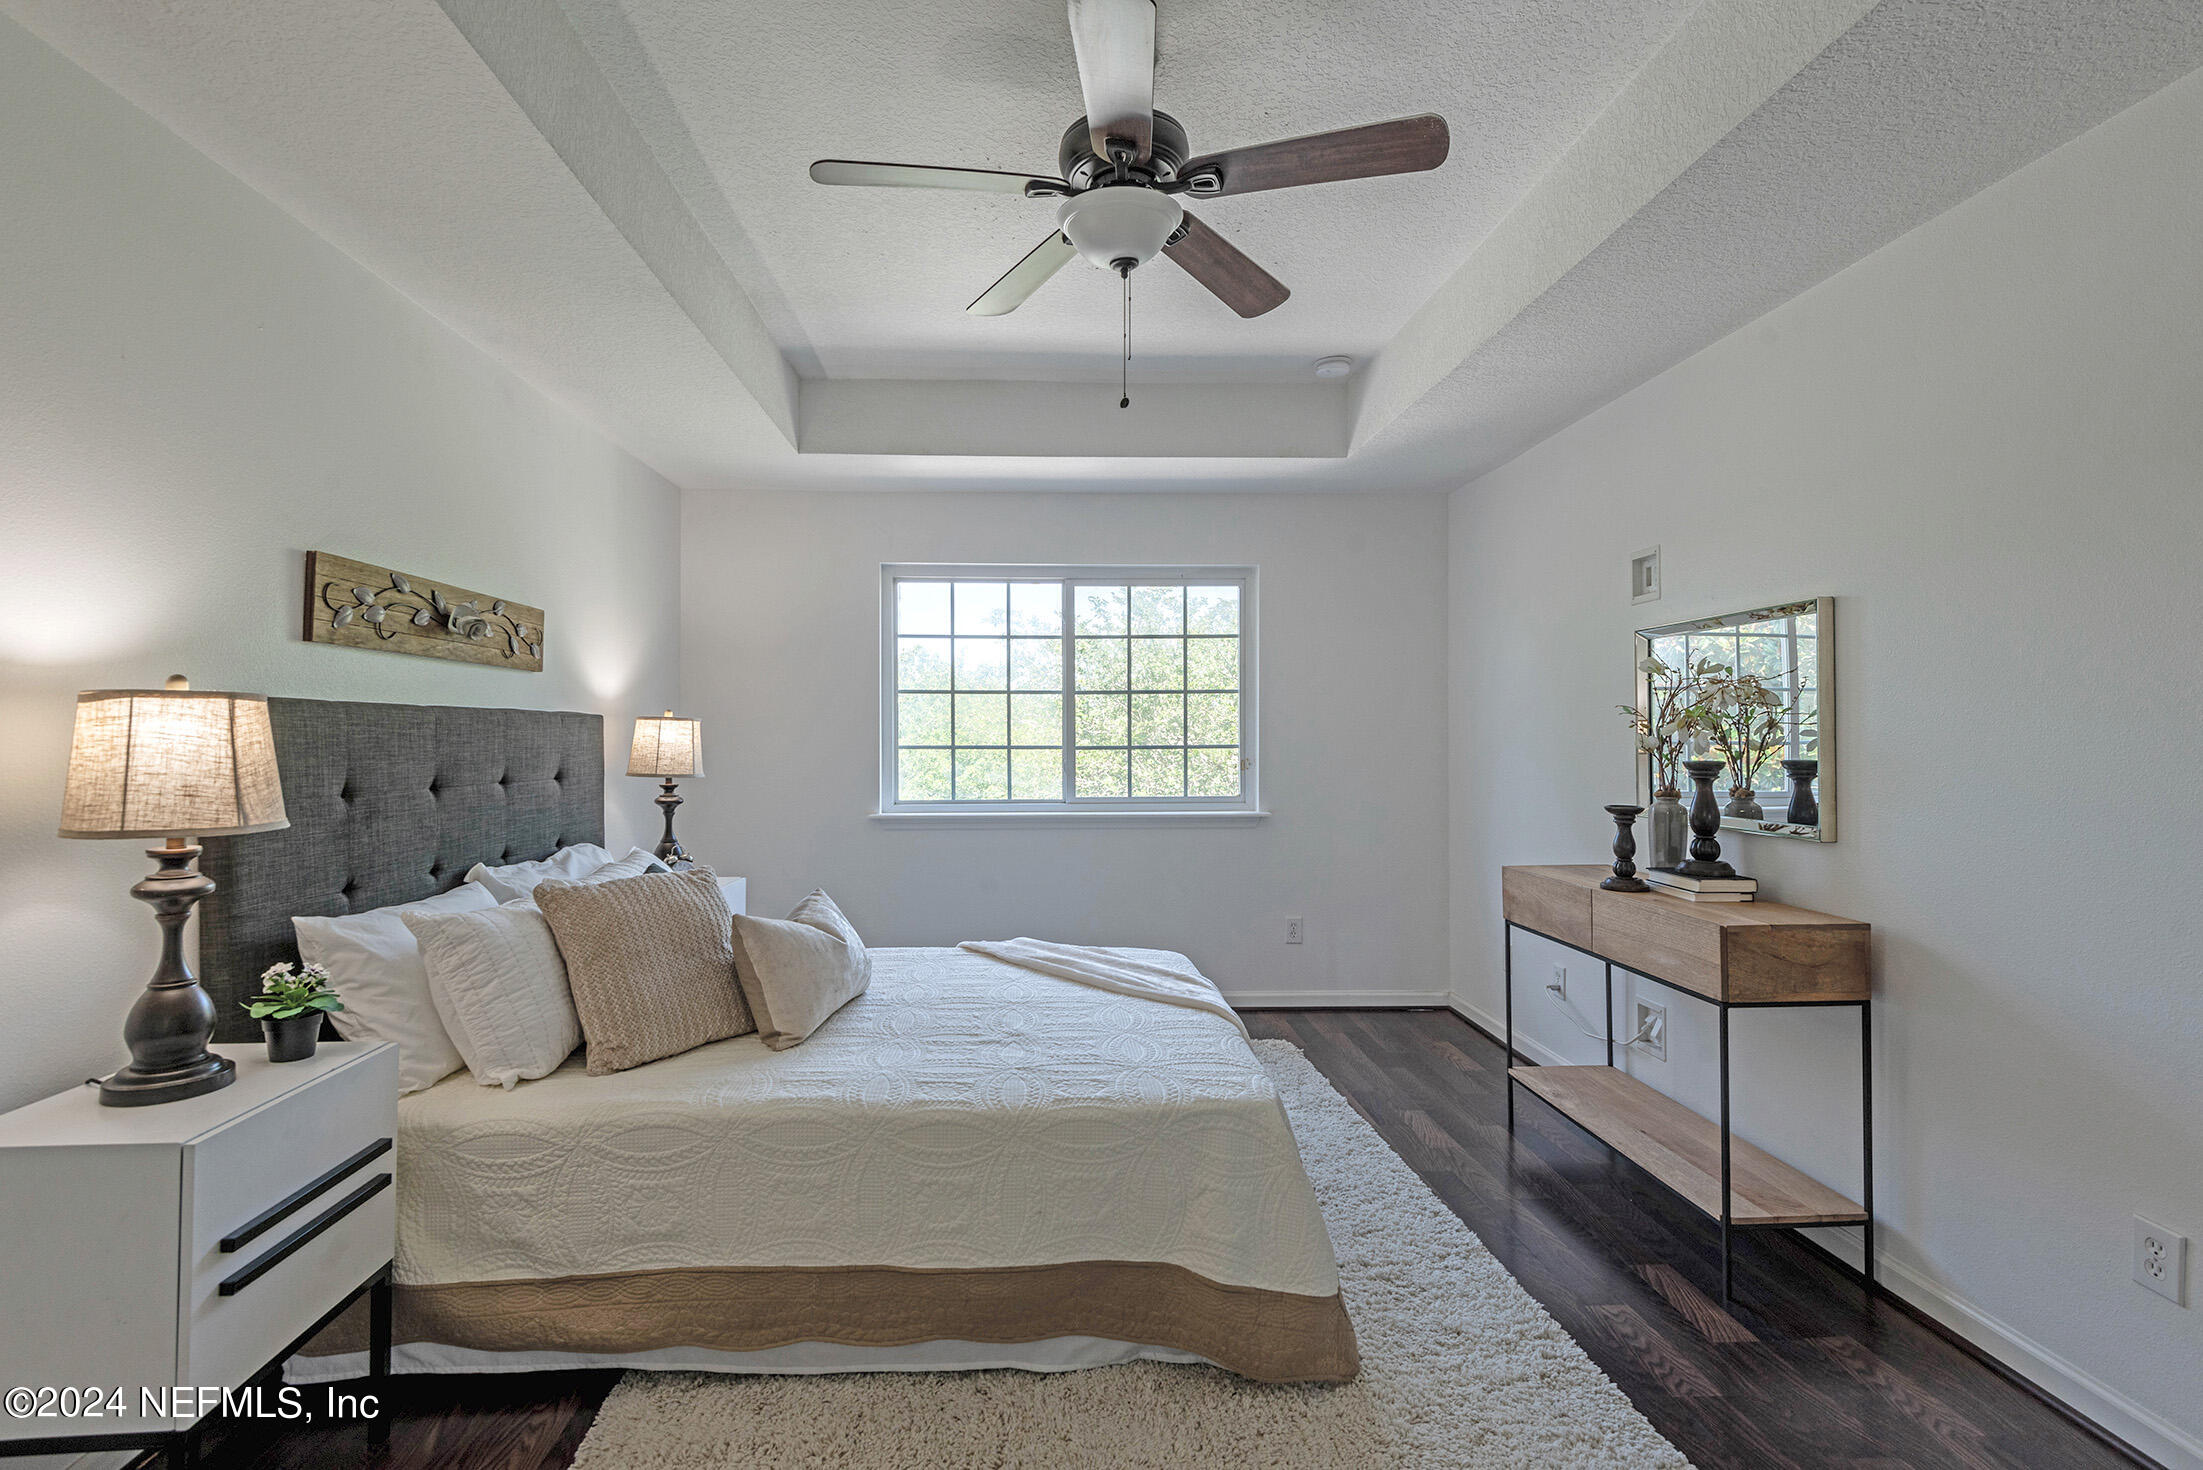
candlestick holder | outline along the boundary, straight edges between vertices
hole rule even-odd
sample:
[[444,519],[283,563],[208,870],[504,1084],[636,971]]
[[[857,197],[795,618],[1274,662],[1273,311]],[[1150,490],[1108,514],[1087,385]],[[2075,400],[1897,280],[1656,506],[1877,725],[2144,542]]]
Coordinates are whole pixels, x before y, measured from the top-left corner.
[[1793,789],[1784,818],[1792,825],[1817,827],[1819,823],[1818,805],[1813,790],[1813,785],[1818,776],[1820,763],[1817,759],[1784,759],[1781,764],[1792,784]]
[[1674,869],[1681,876],[1697,878],[1732,878],[1736,876],[1733,866],[1720,859],[1720,847],[1717,839],[1721,818],[1720,807],[1713,790],[1713,782],[1727,766],[1721,760],[1689,760],[1681,763],[1696,787],[1690,812],[1690,826],[1694,836],[1689,849],[1689,859]]
[[1617,830],[1612,849],[1615,856],[1612,875],[1601,882],[1600,888],[1611,891],[1633,893],[1649,891],[1650,885],[1637,876],[1633,859],[1637,848],[1632,829],[1634,821],[1645,809],[1640,805],[1609,804],[1605,808],[1615,822]]

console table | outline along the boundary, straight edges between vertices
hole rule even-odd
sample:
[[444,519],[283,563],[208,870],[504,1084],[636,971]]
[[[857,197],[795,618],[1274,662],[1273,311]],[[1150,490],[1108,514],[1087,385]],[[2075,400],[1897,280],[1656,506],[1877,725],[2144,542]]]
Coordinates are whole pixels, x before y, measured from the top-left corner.
[[[1874,1280],[1871,1008],[1868,924],[1771,902],[1701,903],[1661,893],[1622,893],[1599,887],[1612,870],[1604,865],[1503,867],[1509,1130],[1514,1126],[1514,1085],[1519,1083],[1721,1224],[1722,1300],[1730,1299],[1733,1230],[1859,1224],[1865,1232],[1865,1279],[1871,1292]],[[1731,1126],[1729,1016],[1734,1008],[1857,1006],[1861,1023],[1863,1201],[1854,1202],[1753,1145],[1734,1139]],[[1613,975],[1616,965],[1716,1007],[1719,1027],[1719,1120],[1708,1120],[1614,1066]],[[1599,960],[1606,967],[1605,1066],[1515,1065],[1511,943],[1518,928]]]

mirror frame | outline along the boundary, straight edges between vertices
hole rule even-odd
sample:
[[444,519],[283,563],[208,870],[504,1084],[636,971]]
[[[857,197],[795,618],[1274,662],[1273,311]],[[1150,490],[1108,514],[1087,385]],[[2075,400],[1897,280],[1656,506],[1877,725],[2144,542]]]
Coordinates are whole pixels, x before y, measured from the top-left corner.
[[[1757,835],[1778,836],[1810,841],[1835,842],[1837,825],[1835,598],[1823,596],[1637,630],[1634,636],[1633,672],[1638,710],[1651,708],[1650,676],[1637,669],[1637,663],[1651,653],[1653,638],[1718,629],[1811,611],[1816,619],[1816,681],[1820,772],[1816,785],[1821,821],[1818,827],[1795,826],[1781,821],[1752,821],[1723,815],[1721,829]],[[1639,803],[1649,808],[1653,798],[1653,767],[1649,756],[1637,762]]]

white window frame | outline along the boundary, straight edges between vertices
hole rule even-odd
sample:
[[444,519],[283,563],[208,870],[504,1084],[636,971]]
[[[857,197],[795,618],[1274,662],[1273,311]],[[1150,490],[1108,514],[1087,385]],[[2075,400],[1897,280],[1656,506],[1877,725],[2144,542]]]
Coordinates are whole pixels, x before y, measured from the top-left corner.
[[[879,761],[878,818],[919,822],[1024,824],[1140,821],[1168,824],[1226,824],[1256,820],[1265,815],[1258,798],[1258,569],[1250,565],[1149,565],[985,563],[885,563],[880,570]],[[904,580],[1063,581],[1068,620],[1072,589],[1080,585],[1236,585],[1240,589],[1239,690],[1241,789],[1238,797],[1142,797],[980,801],[900,801],[897,794],[897,582]],[[1067,620],[1062,633],[1065,692],[1064,729],[1067,772],[1075,755],[1075,630]]]

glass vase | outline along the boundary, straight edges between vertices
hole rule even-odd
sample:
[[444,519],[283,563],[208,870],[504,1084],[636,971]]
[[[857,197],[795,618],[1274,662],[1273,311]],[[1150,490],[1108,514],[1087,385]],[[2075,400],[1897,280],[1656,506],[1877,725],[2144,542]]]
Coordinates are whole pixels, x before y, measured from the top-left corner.
[[1647,847],[1647,866],[1657,869],[1673,869],[1685,860],[1689,838],[1688,815],[1677,790],[1668,788],[1655,792],[1649,815]]

